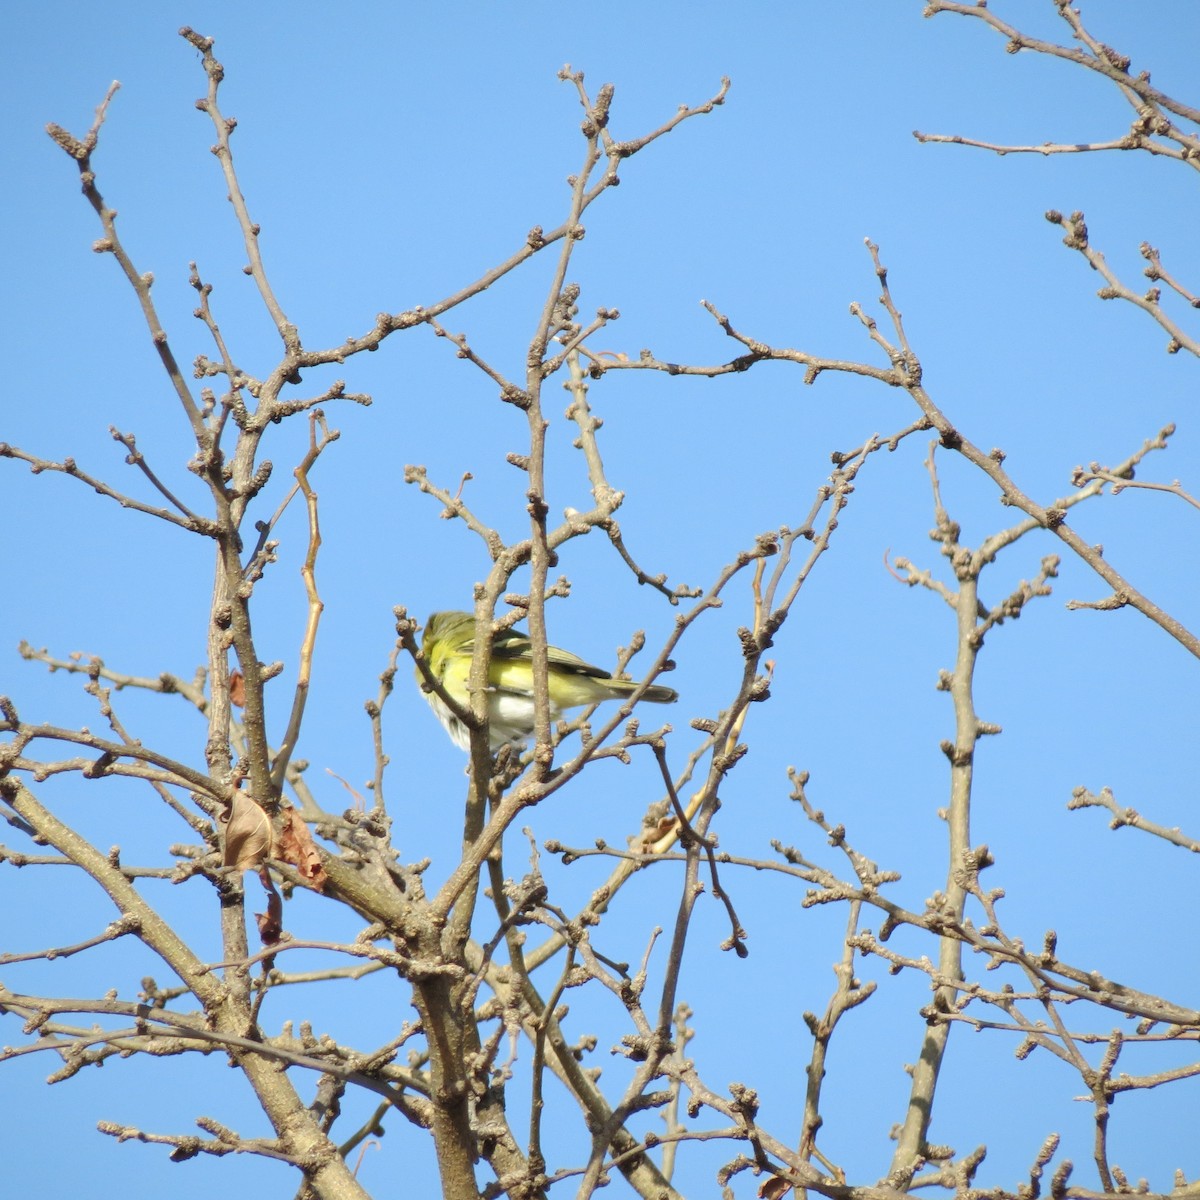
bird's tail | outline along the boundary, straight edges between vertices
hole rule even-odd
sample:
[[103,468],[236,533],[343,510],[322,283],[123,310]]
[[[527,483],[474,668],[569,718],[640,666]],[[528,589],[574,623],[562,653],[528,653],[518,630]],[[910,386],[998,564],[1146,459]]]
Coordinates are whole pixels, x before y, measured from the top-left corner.
[[[678,698],[677,690],[661,685],[654,684],[650,686],[640,699],[651,702],[663,704],[675,702]],[[611,687],[614,696],[622,696],[630,694],[639,686],[635,681],[620,679],[613,679],[604,681]]]

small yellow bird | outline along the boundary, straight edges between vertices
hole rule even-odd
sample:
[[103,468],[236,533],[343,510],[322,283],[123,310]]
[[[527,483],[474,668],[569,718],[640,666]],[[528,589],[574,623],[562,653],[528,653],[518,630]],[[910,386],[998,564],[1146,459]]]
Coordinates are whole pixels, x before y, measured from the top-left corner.
[[[494,636],[489,671],[489,720],[490,744],[493,754],[506,744],[520,743],[534,732],[532,649],[529,637],[510,628]],[[470,708],[468,682],[474,647],[475,617],[465,611],[434,612],[425,626],[421,647],[430,670],[452,697],[464,708]],[[547,652],[550,715],[554,721],[567,709],[631,695],[640,684],[634,681],[618,678],[566,651],[550,645]],[[427,700],[450,737],[460,748],[469,749],[469,730],[434,691],[426,691]],[[675,689],[652,684],[641,698],[654,703],[672,703],[678,698]],[[424,690],[424,679],[418,668],[415,677]]]

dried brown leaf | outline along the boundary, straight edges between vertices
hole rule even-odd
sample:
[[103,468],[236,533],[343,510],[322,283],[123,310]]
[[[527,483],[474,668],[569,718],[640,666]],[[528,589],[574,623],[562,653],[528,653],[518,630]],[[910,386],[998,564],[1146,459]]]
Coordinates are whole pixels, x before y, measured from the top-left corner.
[[758,1189],[758,1196],[764,1200],[779,1200],[791,1190],[793,1185],[779,1176],[772,1176],[763,1182]]
[[247,793],[239,790],[235,792],[228,818],[225,824],[225,840],[223,864],[241,871],[257,869],[272,855],[272,833],[269,818]]
[[652,826],[644,826],[637,852],[642,853],[650,853],[655,850],[657,843],[674,832],[678,826],[675,816],[665,816]]
[[267,868],[263,866],[259,872],[259,878],[268,894],[267,913],[256,913],[255,917],[263,946],[272,946],[282,939],[282,899],[275,887]]
[[238,708],[244,708],[245,701],[244,677],[241,671],[235,669],[230,673],[229,682],[229,694],[231,703]]
[[282,810],[282,821],[276,857],[296,867],[301,876],[319,892],[324,890],[327,877],[309,827],[294,808],[287,807]]

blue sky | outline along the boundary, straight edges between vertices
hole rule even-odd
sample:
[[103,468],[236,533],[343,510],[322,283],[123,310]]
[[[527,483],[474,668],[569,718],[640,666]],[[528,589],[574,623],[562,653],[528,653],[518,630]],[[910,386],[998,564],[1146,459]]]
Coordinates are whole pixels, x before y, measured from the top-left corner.
[[[519,247],[530,226],[559,224],[582,152],[577,98],[556,76],[564,62],[616,87],[612,131],[636,137],[733,79],[727,103],[627,162],[620,186],[593,206],[572,268],[583,310],[619,308],[600,349],[710,364],[737,352],[699,305],[706,298],[754,337],[832,357],[881,361],[847,306],[859,300],[883,320],[864,237],[877,241],[932,396],[976,445],[1003,447],[1012,477],[1043,502],[1067,493],[1075,464],[1118,461],[1172,420],[1180,430],[1143,476],[1200,487],[1195,359],[1164,354],[1165,333],[1130,307],[1095,298],[1100,281],[1042,214],[1084,208],[1094,243],[1133,287],[1149,240],[1176,276],[1200,288],[1192,183],[1180,165],[1128,155],[1007,156],[915,142],[914,128],[1013,143],[1108,140],[1126,131],[1130,112],[1103,81],[1028,54],[1011,56],[982,25],[893,0],[829,4],[616,3],[584,12],[544,3],[184,5],[164,3],[24,6],[9,18],[1,82],[9,262],[2,285],[9,364],[0,439],[141,491],[108,427],[132,432],[155,467],[199,504],[187,433],[115,263],[89,249],[100,230],[45,122],[83,134],[110,80],[120,79],[94,164],[137,266],[156,273],[155,299],[182,362],[209,350],[186,278],[195,259],[240,359],[263,373],[275,349],[273,331],[242,271],[243,253],[196,98],[205,90],[198,54],[175,34],[185,22],[216,38],[238,169],[276,292],[309,347],[338,343],[391,313],[450,294]],[[979,715],[1005,727],[980,753],[973,840],[990,845],[1012,930],[1033,944],[1053,924],[1064,959],[1183,1000],[1195,990],[1196,966],[1192,869],[1185,852],[1064,807],[1075,786],[1112,787],[1121,801],[1195,835],[1195,662],[1136,613],[1067,612],[1066,599],[1101,599],[1103,584],[1066,560],[1052,596],[989,636],[977,678]],[[869,462],[833,542],[779,638],[773,700],[750,713],[747,759],[728,780],[716,831],[729,851],[763,857],[773,836],[837,864],[788,799],[787,765],[811,771],[810,794],[867,855],[904,873],[895,896],[915,908],[944,881],[942,739],[953,734],[949,702],[933,685],[953,656],[953,615],[931,593],[899,587],[882,566],[885,550],[940,570],[921,443]],[[415,328],[336,372],[376,403],[329,410],[343,437],[320,462],[323,622],[302,756],[330,808],[342,805],[326,769],[359,785],[372,771],[363,708],[392,645],[392,608],[464,608],[488,565],[478,541],[402,480],[406,462],[453,489],[468,470],[467,500],[509,538],[524,532],[523,479],[503,458],[523,445],[523,418],[445,343]],[[633,552],[650,569],[702,587],[760,531],[802,521],[836,451],[912,420],[904,393],[830,374],[808,388],[794,366],[770,365],[717,381],[613,372],[591,390],[610,480],[629,496],[618,517]],[[132,674],[191,673],[203,659],[210,562],[183,535],[103,501],[76,482],[0,461],[0,496],[12,538],[0,611],[0,686],[30,719],[99,725],[78,684],[17,658],[20,637],[60,655],[82,650]],[[48,1059],[0,1066],[12,1113],[0,1137],[8,1168],[44,1194],[98,1195],[97,1177],[201,1196],[215,1185],[291,1187],[277,1167],[249,1160],[168,1164],[163,1149],[120,1145],[94,1132],[99,1117],[182,1133],[204,1112],[250,1135],[263,1132],[248,1095],[227,1095],[224,1064],[118,1062],[47,1090]],[[801,908],[798,887],[749,875],[729,881],[753,949],[746,963],[719,953],[720,912],[701,906],[683,989],[714,1084],[738,1078],[761,1090],[764,1124],[795,1138],[809,1046],[798,1013],[825,1008],[843,915]],[[1016,1063],[1007,1034],[960,1037],[932,1137],[962,1150],[989,1141],[983,1184],[1016,1184],[1048,1132],[1061,1130],[1084,1183],[1091,1136],[1078,1078],[1047,1060]],[[927,990],[863,962],[886,993],[853,1014],[831,1061],[824,1151],[863,1180],[885,1172]],[[387,712],[400,851],[444,877],[460,836],[461,760],[405,677]],[[1071,518],[1125,575],[1193,629],[1199,625],[1194,519],[1175,497],[1130,492],[1083,506]],[[563,559],[573,598],[551,612],[552,638],[601,663],[639,627],[661,641],[675,614],[590,538]],[[1167,90],[1195,103],[1195,5],[1092,0],[1088,26]],[[1165,1191],[1177,1166],[1195,1178],[1194,1085],[1120,1098],[1114,1113],[1114,1160]],[[111,916],[82,882],[0,869],[0,953],[90,937]],[[529,819],[538,838],[622,844],[655,794],[653,771],[604,766]],[[696,739],[687,722],[729,703],[742,667],[734,631],[750,614],[744,586],[680,651],[674,751],[680,762]],[[551,266],[539,258],[446,320],[502,371],[520,372]],[[99,844],[147,861],[182,834],[142,796],[58,781],[46,793]],[[260,654],[293,670],[303,614],[300,511],[281,523],[281,559],[258,593]],[[400,992],[379,981],[276,1014],[372,1045],[409,1016]],[[120,710],[139,737],[201,762],[204,730],[182,702],[122,693]],[[942,497],[972,543],[1013,521],[988,482],[942,455]],[[377,1197],[406,1195],[433,1170],[423,1142],[395,1121],[362,1176]],[[636,961],[653,922],[671,919],[674,880],[638,878],[610,936]],[[549,405],[551,514],[588,501],[564,402]],[[155,898],[216,956],[213,900],[194,885]],[[1058,544],[1026,538],[985,575],[985,598],[1002,597]],[[5,974],[7,986],[72,993],[96,985],[77,959]],[[354,925],[301,899],[287,914],[293,932],[352,938]],[[149,968],[132,950],[107,948],[103,986],[131,992]],[[1031,33],[1063,38],[1051,3],[993,3]],[[581,901],[603,876],[603,865],[546,866],[562,896]],[[279,492],[307,438],[299,424],[269,442]],[[681,1155],[683,1190],[708,1194],[719,1153]],[[762,996],[772,1044],[745,1045],[737,1025]]]

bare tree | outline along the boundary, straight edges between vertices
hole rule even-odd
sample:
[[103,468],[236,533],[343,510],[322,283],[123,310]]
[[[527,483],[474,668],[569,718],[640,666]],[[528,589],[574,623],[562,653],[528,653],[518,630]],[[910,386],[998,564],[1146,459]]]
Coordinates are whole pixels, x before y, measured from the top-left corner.
[[[0,1061],[46,1052],[60,1060],[53,1083],[115,1059],[223,1054],[249,1085],[273,1133],[255,1138],[204,1115],[195,1131],[141,1129],[102,1119],[105,1134],[167,1146],[174,1160],[245,1152],[291,1165],[302,1197],[366,1196],[354,1165],[359,1148],[385,1126],[432,1139],[444,1197],[582,1195],[617,1181],[647,1199],[685,1194],[677,1165],[716,1142],[723,1195],[748,1171],[771,1198],[793,1189],[882,1200],[925,1186],[971,1196],[987,1147],[950,1148],[930,1141],[948,1053],[973,1054],[956,1026],[1017,1038],[1018,1056],[1051,1056],[1075,1072],[1092,1109],[1094,1174],[1085,1183],[1049,1129],[1024,1178],[989,1193],[1000,1197],[1085,1196],[1134,1190],[1109,1151],[1113,1101],[1122,1093],[1181,1085],[1196,1076],[1200,1013],[1188,1001],[1061,956],[1053,929],[1033,948],[1007,924],[989,850],[972,833],[978,743],[1001,731],[980,714],[975,670],[998,628],[1049,595],[1064,558],[1086,564],[1106,593],[1074,608],[1133,609],[1185,652],[1200,658],[1200,638],[1077,528],[1076,510],[1137,488],[1200,507],[1185,483],[1143,477],[1175,431],[1153,430],[1119,462],[1063,469],[1064,494],[1039,499],[1006,469],[1004,452],[979,446],[927,383],[877,245],[866,243],[879,301],[851,306],[865,342],[861,361],[770,345],[706,301],[716,332],[736,343],[735,357],[702,365],[617,348],[613,308],[586,313],[572,263],[591,206],[608,203],[625,161],[725,103],[728,81],[649,131],[617,137],[612,85],[593,90],[569,67],[560,76],[580,99],[582,154],[559,225],[533,228],[507,257],[427,305],[366,320],[342,343],[311,350],[275,291],[237,174],[212,38],[181,30],[203,62],[216,154],[254,285],[279,341],[270,369],[251,370],[197,266],[189,280],[212,348],[184,368],[156,312],[152,275],[130,257],[93,165],[116,85],[82,137],[52,124],[48,133],[74,162],[101,231],[94,250],[113,257],[135,298],[195,449],[186,468],[204,484],[205,506],[186,502],[177,470],[148,462],[132,433],[112,429],[144,485],[134,490],[5,442],[0,456],[73,478],[115,503],[174,528],[214,565],[205,663],[194,676],[137,677],[95,658],[21,645],[22,656],[79,678],[107,728],[24,720],[19,699],[1,699],[0,806],[17,844],[0,849],[8,866],[83,873],[114,912],[76,942],[1,956],[0,1010],[25,1024]],[[945,739],[943,885],[919,908],[898,900],[899,873],[867,830],[851,834],[803,769],[791,772],[791,797],[830,854],[778,840],[755,857],[720,849],[721,799],[746,751],[751,706],[770,701],[775,641],[815,570],[829,571],[851,494],[870,483],[880,452],[921,446],[939,552],[949,570],[896,555],[888,570],[949,607],[957,655],[937,683],[953,704],[954,734]],[[367,712],[376,753],[366,798],[310,784],[300,752],[322,614],[320,501],[313,484],[338,435],[328,415],[337,403],[370,404],[339,378],[314,393],[304,379],[424,329],[440,338],[522,418],[527,441],[506,459],[522,475],[527,532],[508,541],[458,482],[409,465],[404,477],[477,539],[489,569],[475,589],[468,708],[430,667],[407,607],[395,609],[395,638]],[[654,548],[628,545],[615,516],[626,495],[605,474],[602,423],[588,397],[616,372],[733,377],[771,361],[801,367],[806,385],[840,372],[908,397],[892,428],[835,452],[802,520],[731,546],[725,567],[698,587],[672,582],[653,565]],[[746,956],[749,935],[780,957],[812,952],[802,921],[768,932],[744,926],[738,896],[775,876],[806,910],[838,911],[835,986],[822,1013],[808,1012],[800,1130],[762,1121],[755,1081],[719,1082],[705,1065],[683,982],[689,956]],[[588,536],[609,545],[621,579],[653,590],[671,619],[659,642],[634,635],[614,665],[638,684],[620,703],[557,722],[549,691],[552,613],[572,585],[558,570],[573,542]],[[892,977],[920,977],[929,998],[912,1023],[910,1082],[887,1175],[872,1179],[822,1146],[830,1056],[858,1007],[882,1005]],[[982,5],[933,2],[926,14],[956,14],[989,26],[1017,50],[1056,57],[1110,81],[1134,112],[1130,128],[1092,144],[999,145],[956,134],[915,135],[1004,154],[1140,150],[1196,168],[1200,112],[1162,93],[1055,0],[1074,46],[1028,37]],[[439,807],[462,815],[461,859],[433,876],[420,848],[399,837],[405,804],[391,801],[387,723],[395,682],[414,673],[468,731],[467,780],[447,779]],[[641,765],[646,817],[625,845],[569,845],[522,834],[530,813],[608,763]],[[687,710],[675,729],[638,701],[688,654],[693,630],[727,601],[743,612],[736,681],[715,716]],[[125,780],[166,808],[183,839],[147,865],[132,863],[67,818],[52,789],[64,779],[89,796]],[[1048,213],[1066,244],[1105,280],[1099,295],[1138,308],[1166,331],[1170,353],[1200,354],[1186,319],[1200,301],[1147,241],[1146,292],[1121,279],[1090,240],[1083,213]],[[457,326],[479,294],[535,259],[553,264],[519,376],[488,361]],[[493,748],[488,719],[493,635],[527,620],[533,665],[534,727],[528,745]],[[294,992],[302,1005],[332,989],[350,1006],[368,980],[385,985],[395,1019],[385,1040],[352,1042],[271,1018],[272,998]],[[159,972],[81,998],[22,986],[24,965],[103,951],[126,938],[141,944]],[[285,665],[263,661],[257,616],[263,580],[290,551],[304,580],[305,620],[294,632],[294,685],[285,701],[269,686]],[[548,387],[562,385],[593,507],[557,518],[547,470]],[[182,697],[204,720],[187,754],[146,744],[118,710],[122,690]],[[968,541],[943,482],[947,463],[961,464],[1005,506],[1005,520]],[[1197,852],[1200,840],[1125,806],[1111,791],[1077,788],[1072,807],[1107,809],[1113,822]],[[285,897],[302,894],[339,910],[358,932],[342,940],[307,939],[285,919]],[[167,882],[215,895],[220,958],[204,952],[213,930],[168,917]],[[283,422],[308,422],[308,448],[284,483],[264,453]],[[794,1019],[783,996],[746,1009],[741,1038],[767,1039]],[[642,943],[620,942],[633,888],[648,876],[658,905]],[[604,881],[578,903],[565,879],[583,861],[603,864]],[[719,949],[695,937],[697,906],[715,901],[724,927]],[[303,550],[282,546],[277,527],[291,504],[305,507]],[[1033,540],[1041,559],[1030,580],[1009,567]],[[123,812],[105,809],[104,840],[121,842]],[[624,1064],[601,1081],[597,1055],[613,1046]],[[365,1121],[342,1115],[362,1093],[375,1105]],[[316,971],[289,966],[304,951],[322,956]]]

